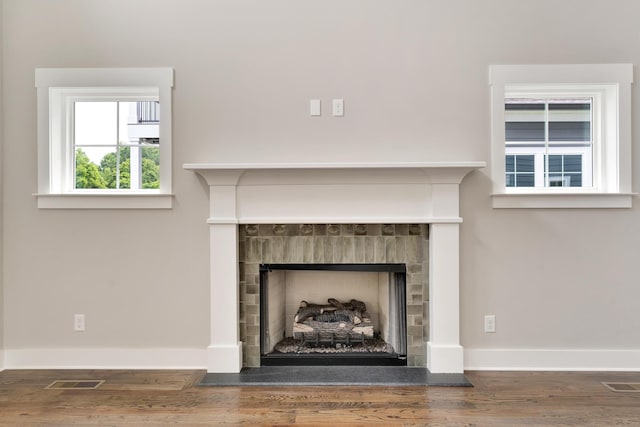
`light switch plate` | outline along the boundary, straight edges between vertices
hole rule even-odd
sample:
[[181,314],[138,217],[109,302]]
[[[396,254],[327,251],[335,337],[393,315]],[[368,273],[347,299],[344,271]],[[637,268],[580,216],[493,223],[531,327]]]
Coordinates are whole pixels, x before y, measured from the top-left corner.
[[83,314],[75,314],[74,317],[74,331],[79,332],[85,331],[85,315]]
[[319,99],[311,99],[310,102],[310,115],[313,116],[320,116],[321,114],[321,100]]
[[333,116],[344,116],[344,100],[342,99],[333,99]]

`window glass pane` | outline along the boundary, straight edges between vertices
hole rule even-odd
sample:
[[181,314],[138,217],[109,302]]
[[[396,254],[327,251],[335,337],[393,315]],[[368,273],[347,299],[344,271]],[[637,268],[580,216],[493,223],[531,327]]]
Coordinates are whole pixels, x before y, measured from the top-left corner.
[[533,187],[535,182],[535,174],[534,155],[507,155],[505,160],[507,171],[505,178],[505,185],[508,187]]
[[115,145],[117,142],[117,102],[74,102],[74,142],[76,146],[101,145]]
[[505,130],[506,140],[510,142],[537,141],[545,141],[545,126],[544,122],[505,122]]
[[549,100],[549,140],[559,142],[566,141],[583,142],[587,142],[591,141],[591,99],[563,99],[561,100]]
[[118,122],[119,132],[119,144],[126,145],[130,144],[131,142],[135,142],[136,139],[132,140],[129,134],[130,126],[137,124],[136,111],[137,102],[119,102],[119,118]]
[[578,155],[564,155],[564,172],[582,172],[582,156]]
[[505,127],[506,141],[514,142],[533,141],[544,141],[544,135],[545,107],[544,100],[530,99],[507,99],[505,102]]
[[551,171],[548,177],[548,186],[553,187],[559,186],[566,187],[580,187],[583,185],[582,164],[582,155],[551,155],[549,158],[549,164]]
[[548,178],[549,180],[549,187],[563,187],[563,178],[562,174],[552,174],[554,173],[550,174]]
[[549,141],[552,142],[572,141],[579,142],[589,142],[591,139],[591,135],[590,122],[549,122]]
[[138,123],[158,123],[160,120],[160,106],[158,101],[146,101],[142,102],[136,102],[136,117]]
[[517,155],[516,158],[516,172],[534,172],[534,155]]
[[507,187],[514,187],[515,185],[515,175],[513,174],[506,174],[505,181],[506,188]]
[[122,177],[122,158],[118,161],[119,156],[122,157],[123,153],[123,149],[129,150],[127,148],[123,148],[111,151],[104,156],[100,162],[100,172],[101,172],[105,182],[106,188],[110,188],[114,189],[121,188],[128,188],[126,187],[122,187],[120,181]]
[[549,158],[548,162],[549,166],[549,171],[552,172],[562,172],[562,156],[560,155],[550,155]]
[[131,168],[131,160],[130,155],[131,149],[128,147],[121,147],[118,149],[119,157],[119,174],[118,187],[116,188],[123,189],[127,189],[131,188],[130,184]]
[[155,101],[139,101],[137,102],[119,102],[119,109],[120,113],[119,120],[119,143],[125,145],[133,145],[145,143],[159,144],[159,126],[160,110],[159,103]]
[[582,175],[580,174],[571,174],[567,175],[564,175],[570,179],[570,181],[569,186],[574,187],[581,187],[582,185]]
[[518,174],[516,180],[516,186],[519,187],[533,187],[535,183],[534,174],[530,174],[526,173],[528,174]]
[[507,155],[505,159],[505,166],[506,172],[514,172],[515,165],[514,156],[512,155]]
[[142,188],[147,189],[155,189],[159,188],[160,172],[160,151],[158,147],[146,146],[141,148],[142,152]]
[[100,189],[109,188],[101,163],[103,158],[109,155],[109,149],[98,147],[85,147],[83,148],[76,148],[75,153],[75,188],[80,189],[84,189],[88,188],[95,189]]

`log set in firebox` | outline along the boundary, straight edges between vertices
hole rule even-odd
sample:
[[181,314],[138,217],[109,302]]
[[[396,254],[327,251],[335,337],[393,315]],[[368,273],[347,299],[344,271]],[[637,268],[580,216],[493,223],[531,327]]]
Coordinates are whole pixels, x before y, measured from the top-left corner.
[[313,344],[334,345],[338,343],[347,345],[355,342],[364,343],[364,340],[374,338],[374,329],[371,319],[364,302],[352,299],[348,302],[341,302],[334,298],[328,298],[328,304],[318,304],[302,301],[294,319],[293,328],[293,336],[303,344]]

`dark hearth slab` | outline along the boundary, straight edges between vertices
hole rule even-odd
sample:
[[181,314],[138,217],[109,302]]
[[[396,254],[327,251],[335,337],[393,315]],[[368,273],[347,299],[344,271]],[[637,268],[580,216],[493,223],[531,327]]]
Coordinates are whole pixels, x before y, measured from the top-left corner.
[[326,386],[330,385],[355,386],[446,386],[469,387],[473,386],[463,374],[433,374],[424,368],[388,366],[265,366],[257,368],[243,368],[240,373],[207,373],[199,384],[201,386]]

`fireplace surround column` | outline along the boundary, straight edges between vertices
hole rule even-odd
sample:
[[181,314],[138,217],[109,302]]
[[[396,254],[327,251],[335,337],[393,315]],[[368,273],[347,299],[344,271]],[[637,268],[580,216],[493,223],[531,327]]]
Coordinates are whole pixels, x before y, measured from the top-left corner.
[[430,224],[429,253],[429,340],[427,344],[427,368],[434,373],[463,373],[463,348],[460,344],[459,325],[460,321],[459,304],[459,251],[458,247],[459,235],[459,224]]
[[242,344],[239,338],[239,326],[237,321],[239,313],[238,246],[236,184],[243,171],[232,170],[221,171],[208,177],[210,196],[210,216],[208,220],[210,236],[210,344],[208,348],[208,367],[215,367],[215,372],[224,373],[232,373],[239,372],[242,367]]
[[[463,373],[463,348],[460,342],[459,264],[459,221],[454,222],[434,222],[430,223],[429,258],[429,338],[427,344],[427,368],[433,373]],[[438,170],[431,173],[431,208],[433,217],[450,218],[459,216],[459,186],[464,176],[448,170]]]

